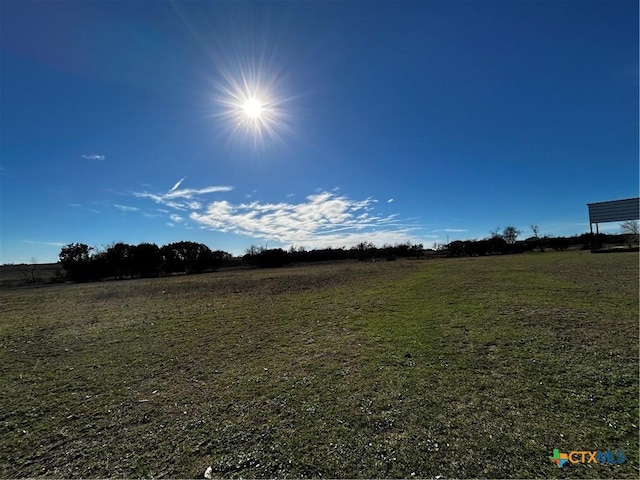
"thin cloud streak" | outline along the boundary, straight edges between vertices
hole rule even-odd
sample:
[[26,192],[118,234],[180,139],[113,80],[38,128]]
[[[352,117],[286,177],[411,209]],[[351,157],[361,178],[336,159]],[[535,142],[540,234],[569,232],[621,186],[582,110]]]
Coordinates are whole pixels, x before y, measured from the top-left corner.
[[212,186],[199,189],[191,189],[173,190],[169,192],[162,197],[169,199],[181,198],[190,199],[197,195],[201,195],[210,193],[223,192],[227,192],[233,190],[233,187],[227,186]]
[[24,243],[26,243],[34,245],[42,245],[49,246],[62,247],[66,245],[66,243],[62,242],[45,242],[41,241],[23,240]]
[[89,160],[99,160],[101,161],[106,159],[106,156],[104,155],[94,154],[91,154],[87,155],[82,155],[82,158]]
[[169,191],[169,193],[174,192],[187,177],[184,177],[181,179],[176,183],[174,185]]
[[136,207],[126,206],[127,205],[114,204],[113,206],[119,210],[120,210],[123,212],[136,212],[140,211],[140,209]]

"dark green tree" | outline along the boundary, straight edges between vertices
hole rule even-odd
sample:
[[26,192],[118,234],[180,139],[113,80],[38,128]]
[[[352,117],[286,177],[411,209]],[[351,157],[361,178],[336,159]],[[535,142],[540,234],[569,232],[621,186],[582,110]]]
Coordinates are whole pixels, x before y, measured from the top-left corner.
[[351,248],[351,250],[355,258],[356,258],[360,261],[367,261],[373,258],[377,252],[377,250],[374,244],[370,242],[362,242]]
[[210,253],[210,265],[213,271],[215,271],[222,266],[232,258],[232,255],[229,253],[221,250],[217,250]]
[[124,278],[126,276],[131,276],[131,258],[132,246],[122,242],[119,242],[112,245],[106,249],[106,258],[109,269],[110,275],[120,279]]
[[411,255],[416,257],[416,259],[419,259],[424,253],[424,248],[423,244],[413,244],[410,249]]
[[65,271],[70,279],[76,281],[85,281],[89,278],[90,268],[90,252],[93,248],[81,243],[73,243],[62,247],[59,257],[59,261]]
[[200,273],[212,267],[212,253],[207,245],[200,243],[184,241],[169,244],[162,247],[160,251],[163,261],[166,273],[180,272],[184,272],[188,274],[196,273]]
[[254,265],[263,268],[281,267],[292,262],[287,252],[280,248],[275,249],[262,249],[258,254],[253,256],[252,261]]
[[161,262],[160,249],[155,243],[142,243],[131,248],[132,269],[132,273],[142,278],[155,277],[159,275]]

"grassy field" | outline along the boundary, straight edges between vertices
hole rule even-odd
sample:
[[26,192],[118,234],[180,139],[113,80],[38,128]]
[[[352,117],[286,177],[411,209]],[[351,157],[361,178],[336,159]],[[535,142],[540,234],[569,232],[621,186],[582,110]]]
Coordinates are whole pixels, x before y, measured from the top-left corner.
[[[638,253],[602,254],[571,252],[477,258],[324,265],[78,285],[64,285],[0,291],[0,357],[2,404],[0,415],[0,477],[201,477],[209,465],[215,477],[361,477],[639,478]],[[623,450],[628,460],[622,465],[575,464],[559,468],[548,460],[555,447],[564,453],[573,450]]]
[[56,282],[60,283],[64,282],[62,276],[63,270],[60,264],[54,263],[49,264],[36,264],[0,265],[0,289],[10,287],[26,286],[32,284],[40,285],[49,284]]

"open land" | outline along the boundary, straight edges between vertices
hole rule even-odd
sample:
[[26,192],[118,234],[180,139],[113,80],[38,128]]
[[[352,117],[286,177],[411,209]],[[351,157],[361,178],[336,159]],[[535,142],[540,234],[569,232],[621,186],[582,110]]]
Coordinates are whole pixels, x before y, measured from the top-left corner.
[[[213,477],[363,477],[638,478],[638,332],[638,253],[592,254],[585,251],[470,258],[301,266],[276,269],[222,272],[189,276],[0,290],[0,392],[0,477],[201,477],[210,465]],[[548,460],[554,450],[623,450],[628,461],[621,465],[575,464],[559,468]]]

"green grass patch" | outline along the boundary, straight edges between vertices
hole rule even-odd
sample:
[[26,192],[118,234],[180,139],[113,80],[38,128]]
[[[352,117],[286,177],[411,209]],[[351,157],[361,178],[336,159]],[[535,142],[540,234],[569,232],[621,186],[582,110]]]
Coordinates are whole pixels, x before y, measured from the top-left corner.
[[[638,477],[638,253],[601,255],[573,252],[452,260],[353,263],[17,290],[0,292],[0,365],[3,406],[0,416],[0,476],[109,477],[201,477],[209,465],[215,477],[262,477],[401,478],[416,477],[585,478]],[[572,450],[624,450],[628,460],[624,465],[567,465],[560,469],[547,460],[555,447],[566,453]]]

